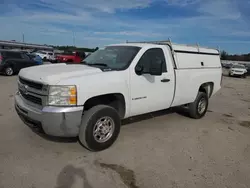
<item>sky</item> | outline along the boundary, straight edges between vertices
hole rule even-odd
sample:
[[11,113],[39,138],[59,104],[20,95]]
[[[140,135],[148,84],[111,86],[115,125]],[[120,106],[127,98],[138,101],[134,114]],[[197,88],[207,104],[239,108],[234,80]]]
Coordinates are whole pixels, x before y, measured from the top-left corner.
[[81,47],[102,47],[109,44],[118,43],[122,43],[128,41],[141,41],[164,40],[170,38],[172,42],[184,44],[197,44],[204,46],[218,48],[232,54],[239,53],[250,53],[250,0],[0,0],[0,21],[1,25],[0,36],[0,40],[11,40],[22,41],[23,34],[25,42],[54,45],[75,45]]

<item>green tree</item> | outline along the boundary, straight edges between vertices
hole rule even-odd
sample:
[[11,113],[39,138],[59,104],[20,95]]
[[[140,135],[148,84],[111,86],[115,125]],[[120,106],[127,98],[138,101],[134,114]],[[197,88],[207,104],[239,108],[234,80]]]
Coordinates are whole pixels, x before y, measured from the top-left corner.
[[223,60],[227,60],[228,54],[227,52],[223,50],[221,53],[221,59]]

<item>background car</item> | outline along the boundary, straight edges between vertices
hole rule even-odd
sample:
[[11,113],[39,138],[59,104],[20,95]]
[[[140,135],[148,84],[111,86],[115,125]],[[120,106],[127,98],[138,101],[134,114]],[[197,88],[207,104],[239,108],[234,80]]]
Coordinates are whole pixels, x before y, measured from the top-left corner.
[[245,78],[247,74],[247,70],[245,66],[241,64],[235,64],[230,68],[229,72],[229,76],[238,76],[243,77]]
[[28,53],[26,54],[38,64],[36,65],[40,65],[43,64],[43,61],[41,57],[40,56],[33,53]]
[[54,62],[56,60],[55,55],[53,52],[42,51],[39,51],[35,52],[35,54],[40,56],[43,60],[44,61],[49,61]]
[[23,52],[14,51],[8,50],[0,50],[0,72],[4,73],[5,75],[10,76],[14,74],[16,74],[23,68],[24,68],[37,65],[37,63],[25,53]]
[[80,63],[82,60],[86,58],[86,56],[85,52],[66,52],[62,54],[59,54],[56,56],[57,62],[68,63]]

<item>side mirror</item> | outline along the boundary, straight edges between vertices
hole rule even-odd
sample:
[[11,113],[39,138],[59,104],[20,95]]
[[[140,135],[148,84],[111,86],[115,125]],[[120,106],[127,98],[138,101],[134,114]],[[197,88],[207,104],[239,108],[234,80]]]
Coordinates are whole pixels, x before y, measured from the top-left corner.
[[142,75],[143,71],[143,66],[142,65],[138,65],[135,67],[135,71],[137,75]]
[[154,62],[151,62],[150,71],[149,70],[150,75],[158,76],[162,75],[162,71],[163,63],[165,63],[161,60],[158,60]]

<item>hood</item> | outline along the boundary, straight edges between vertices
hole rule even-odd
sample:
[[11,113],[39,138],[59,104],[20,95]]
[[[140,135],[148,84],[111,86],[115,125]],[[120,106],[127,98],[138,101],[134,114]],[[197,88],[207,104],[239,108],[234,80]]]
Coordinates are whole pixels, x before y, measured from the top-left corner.
[[64,79],[81,76],[84,76],[93,74],[102,73],[102,72],[99,68],[91,67],[85,65],[77,64],[73,64],[69,65],[67,64],[63,64],[59,63],[61,64],[43,65],[37,66],[21,69],[19,76],[20,76],[29,80],[31,80],[43,83],[43,84],[47,84],[51,85],[56,84],[60,81]]

